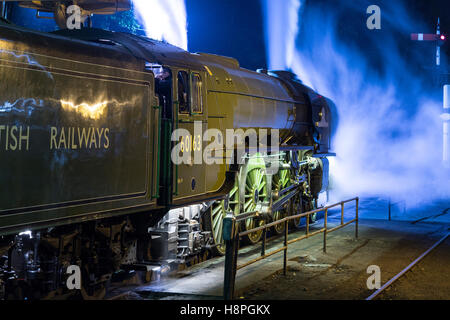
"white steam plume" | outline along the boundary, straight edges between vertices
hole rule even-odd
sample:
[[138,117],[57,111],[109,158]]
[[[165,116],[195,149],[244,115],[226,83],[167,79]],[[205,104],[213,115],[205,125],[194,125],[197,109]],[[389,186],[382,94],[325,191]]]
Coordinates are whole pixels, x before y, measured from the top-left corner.
[[186,50],[188,46],[187,41],[187,24],[186,9],[184,0],[133,0],[136,11],[145,28],[146,33],[148,37],[157,40],[163,40],[171,44]]
[[[424,63],[423,55],[405,60],[404,49],[398,42],[399,34],[406,37],[414,30],[423,30],[423,26],[412,18],[401,1],[387,2],[382,8],[384,26],[389,25],[392,31],[383,41],[373,44],[374,54],[369,55],[357,45],[344,42],[338,34],[343,10],[353,10],[359,14],[364,25],[351,20],[344,23],[355,23],[355,28],[365,26],[365,3],[348,0],[326,7],[311,1],[301,5],[303,13],[300,18],[300,33],[296,36],[297,44],[293,60],[286,59],[280,63],[276,60],[268,65],[283,65],[297,74],[303,82],[334,101],[338,109],[339,123],[332,147],[338,156],[331,160],[332,183],[336,197],[351,195],[374,195],[408,200],[409,206],[428,200],[439,199],[450,199],[450,174],[442,167],[442,123],[439,116],[442,111],[442,101],[431,93],[425,75],[413,70],[410,66]],[[279,51],[268,56],[272,58],[282,55],[294,40],[281,38],[273,42],[269,41],[270,51]],[[287,30],[293,30],[299,26],[283,24],[283,15],[278,12],[282,9],[270,12],[267,17],[267,27],[279,22]],[[299,6],[275,0],[263,0],[282,6],[285,12],[297,10]],[[377,55],[383,63],[381,71],[374,68],[371,59]]]

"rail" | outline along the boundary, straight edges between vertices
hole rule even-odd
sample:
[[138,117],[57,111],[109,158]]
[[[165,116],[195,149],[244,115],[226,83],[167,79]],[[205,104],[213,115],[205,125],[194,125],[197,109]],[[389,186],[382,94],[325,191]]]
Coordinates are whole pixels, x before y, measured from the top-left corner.
[[[233,300],[236,275],[237,271],[259,261],[283,251],[284,252],[283,263],[283,274],[286,275],[287,271],[287,253],[289,245],[308,238],[318,234],[323,233],[323,252],[326,252],[327,240],[327,234],[335,231],[355,222],[355,237],[358,238],[358,221],[359,197],[355,197],[329,206],[290,216],[284,218],[244,232],[238,232],[238,223],[247,219],[260,216],[259,211],[249,212],[234,217],[230,213],[224,218],[223,229],[223,235],[226,245],[225,267],[224,274],[224,300]],[[238,266],[237,261],[239,250],[239,242],[240,237],[263,230],[261,245],[261,255],[258,257],[242,264]],[[266,254],[267,234],[267,229],[273,226],[284,223],[284,239],[283,246]],[[289,230],[288,225],[289,221],[302,218],[306,216],[306,234],[294,239],[288,240]],[[341,205],[341,221],[339,225],[330,229],[327,228],[328,218],[328,210]],[[311,233],[310,231],[309,216],[316,213],[325,211],[324,218],[324,227]],[[344,223],[344,204],[352,201],[356,201],[355,218]]]
[[365,299],[368,300],[372,300],[377,297],[377,296],[383,292],[396,281],[411,269],[430,253],[432,251],[441,244],[449,237],[450,233],[448,233],[438,241],[420,256],[411,263],[395,276],[392,278],[387,282],[380,288],[367,298]]

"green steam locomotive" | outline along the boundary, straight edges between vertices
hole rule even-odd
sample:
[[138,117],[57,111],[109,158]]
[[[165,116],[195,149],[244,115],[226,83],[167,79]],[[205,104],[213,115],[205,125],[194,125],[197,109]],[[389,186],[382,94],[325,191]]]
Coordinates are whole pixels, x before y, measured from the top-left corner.
[[[333,103],[304,85],[290,72],[261,70],[255,72],[241,68],[235,59],[202,53],[193,54],[168,44],[133,35],[93,29],[62,30],[51,33],[36,32],[0,21],[0,183],[0,292],[7,299],[36,299],[65,292],[66,269],[71,265],[79,265],[82,271],[82,294],[84,298],[101,297],[107,284],[119,269],[179,264],[211,254],[223,254],[222,219],[228,211],[237,214],[259,210],[261,215],[242,224],[241,229],[248,229],[318,205],[318,196],[328,188],[328,162],[334,107]],[[256,243],[262,234],[255,232],[247,236],[246,242]],[[295,197],[285,199],[286,190],[298,190]],[[256,134],[256,146],[247,132]],[[274,229],[274,233],[283,233],[282,226]]]

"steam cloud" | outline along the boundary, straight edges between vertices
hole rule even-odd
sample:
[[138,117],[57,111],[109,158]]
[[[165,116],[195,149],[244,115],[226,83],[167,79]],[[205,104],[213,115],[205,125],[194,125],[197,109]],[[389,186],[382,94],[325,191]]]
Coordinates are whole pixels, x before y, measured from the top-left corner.
[[[263,7],[268,8],[275,5],[282,6],[277,10],[265,10],[267,25],[266,35],[271,67],[286,67],[296,73],[303,82],[334,101],[338,109],[339,123],[332,146],[338,157],[330,159],[331,169],[332,193],[336,199],[352,195],[389,197],[406,200],[409,207],[426,200],[450,199],[450,172],[444,169],[442,163],[442,91],[433,89],[427,76],[417,68],[411,67],[426,63],[425,52],[405,54],[404,42],[398,42],[402,37],[408,41],[410,32],[435,32],[435,26],[424,25],[410,14],[402,1],[385,1],[380,5],[382,12],[382,30],[373,32],[379,32],[380,40],[375,36],[368,40],[347,41],[366,32],[366,9],[371,3],[367,1],[331,1],[263,0]],[[285,37],[270,25],[283,24]],[[286,19],[288,12],[298,12],[298,19]],[[342,34],[343,24],[345,30],[354,33],[349,37]],[[289,50],[296,43],[290,60]],[[349,21],[348,16],[357,18]],[[280,56],[286,60],[280,62]]]
[[186,9],[184,0],[133,0],[134,5],[142,23],[143,23],[148,37],[157,40],[163,40],[171,44],[181,48],[187,50],[187,24]]

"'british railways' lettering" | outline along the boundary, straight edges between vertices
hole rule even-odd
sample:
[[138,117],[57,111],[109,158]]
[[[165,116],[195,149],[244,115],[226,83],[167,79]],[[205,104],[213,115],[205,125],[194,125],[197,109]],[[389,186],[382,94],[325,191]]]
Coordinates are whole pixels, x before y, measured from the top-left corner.
[[1,146],[5,145],[5,150],[9,150],[14,151],[19,150],[19,151],[23,149],[28,151],[29,149],[30,131],[30,127],[14,126],[10,126],[0,125],[0,142]]
[[64,128],[51,127],[50,145],[50,149],[70,149],[74,150],[79,149],[99,149],[101,148],[108,149],[110,145],[109,136],[109,128],[76,128],[74,127]]

